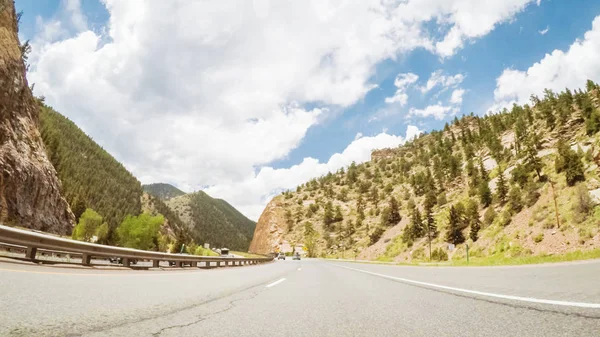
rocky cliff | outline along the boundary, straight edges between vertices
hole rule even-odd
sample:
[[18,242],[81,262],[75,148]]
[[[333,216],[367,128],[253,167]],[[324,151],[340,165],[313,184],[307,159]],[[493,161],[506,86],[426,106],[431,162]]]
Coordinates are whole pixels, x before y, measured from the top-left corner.
[[25,67],[18,38],[15,8],[12,0],[0,0],[0,222],[61,234],[66,234],[70,232],[74,223],[74,217],[66,200],[62,197],[60,185],[56,172],[47,157],[38,128],[39,108],[32,94],[25,76]]
[[284,234],[285,220],[284,209],[282,203],[282,197],[278,196],[271,200],[261,215],[257,223],[249,249],[249,253],[262,254],[267,254],[278,251],[283,243],[282,240]]

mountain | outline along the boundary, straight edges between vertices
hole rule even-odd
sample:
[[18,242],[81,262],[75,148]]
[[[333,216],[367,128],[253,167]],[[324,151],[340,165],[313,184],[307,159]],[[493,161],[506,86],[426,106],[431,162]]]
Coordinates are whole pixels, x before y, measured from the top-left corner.
[[89,137],[70,120],[42,103],[40,118],[41,134],[50,160],[55,168],[62,183],[65,196],[67,200],[72,207],[77,218],[81,215],[86,208],[92,208],[104,217],[112,229],[116,228],[126,215],[137,215],[141,213],[141,204],[142,188],[140,182],[121,164]]
[[433,260],[460,259],[465,258],[467,242],[471,256],[496,259],[557,254],[589,250],[600,246],[599,226],[600,218],[600,179],[597,172],[600,162],[600,92],[597,85],[589,80],[585,90],[554,92],[547,89],[542,99],[532,95],[532,105],[516,105],[499,113],[480,116],[472,114],[453,121],[441,130],[425,134],[396,148],[373,151],[371,161],[347,167],[300,185],[293,191],[285,191],[270,202],[259,219],[249,251],[262,254],[305,248],[314,256],[356,256],[363,259],[404,262],[429,260],[429,242]]
[[143,185],[143,190],[147,193],[152,195],[162,200],[168,200],[174,197],[180,196],[186,193],[173,186],[169,184],[163,183],[155,183],[153,184]]
[[213,198],[201,191],[180,196],[167,200],[166,203],[188,226],[194,239],[198,244],[209,243],[213,247],[225,247],[236,250],[247,251],[256,225],[255,222],[247,218],[224,200]]
[[19,44],[17,18],[13,1],[4,1],[0,9],[0,184],[0,223],[21,226],[59,234],[68,234],[74,225],[74,217],[68,204],[61,194],[61,186],[55,170],[47,157],[38,128],[39,108],[27,83],[25,61],[28,49]]

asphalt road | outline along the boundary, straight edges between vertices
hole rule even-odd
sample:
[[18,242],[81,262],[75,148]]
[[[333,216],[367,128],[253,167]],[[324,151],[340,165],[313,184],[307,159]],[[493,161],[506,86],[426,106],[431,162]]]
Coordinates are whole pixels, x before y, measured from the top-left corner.
[[295,261],[289,259],[263,265],[204,270],[164,271],[141,271],[46,267],[0,260],[0,336],[439,336],[600,336],[600,261],[564,264],[511,267],[412,267],[366,264],[319,260]]

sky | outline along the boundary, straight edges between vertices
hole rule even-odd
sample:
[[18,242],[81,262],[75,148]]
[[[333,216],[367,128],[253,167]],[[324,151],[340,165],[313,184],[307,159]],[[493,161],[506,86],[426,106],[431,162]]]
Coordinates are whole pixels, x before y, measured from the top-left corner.
[[558,89],[583,87],[587,78],[600,82],[600,0],[470,0],[294,1],[256,0],[252,1],[56,0],[16,0],[17,11],[24,11],[18,36],[32,44],[28,77],[36,95],[45,97],[46,103],[73,121],[144,183],[166,182],[188,192],[202,189],[212,196],[225,199],[251,219],[256,221],[271,198],[283,191],[350,164],[368,161],[373,149],[399,146],[420,133],[439,129],[456,116],[473,113],[481,115],[528,102],[532,94],[541,95],[544,88]]

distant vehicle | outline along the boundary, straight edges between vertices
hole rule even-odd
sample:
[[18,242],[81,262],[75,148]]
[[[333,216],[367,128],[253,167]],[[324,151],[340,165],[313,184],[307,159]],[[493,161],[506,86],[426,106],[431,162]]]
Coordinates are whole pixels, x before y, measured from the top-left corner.
[[293,256],[293,260],[301,260],[301,258],[300,254],[296,252]]
[[279,252],[278,259],[279,260],[285,260],[286,258],[285,254],[281,252],[280,254]]
[[224,257],[229,257],[230,253],[229,255],[230,250],[227,248],[223,248],[221,249],[220,250],[220,255]]

